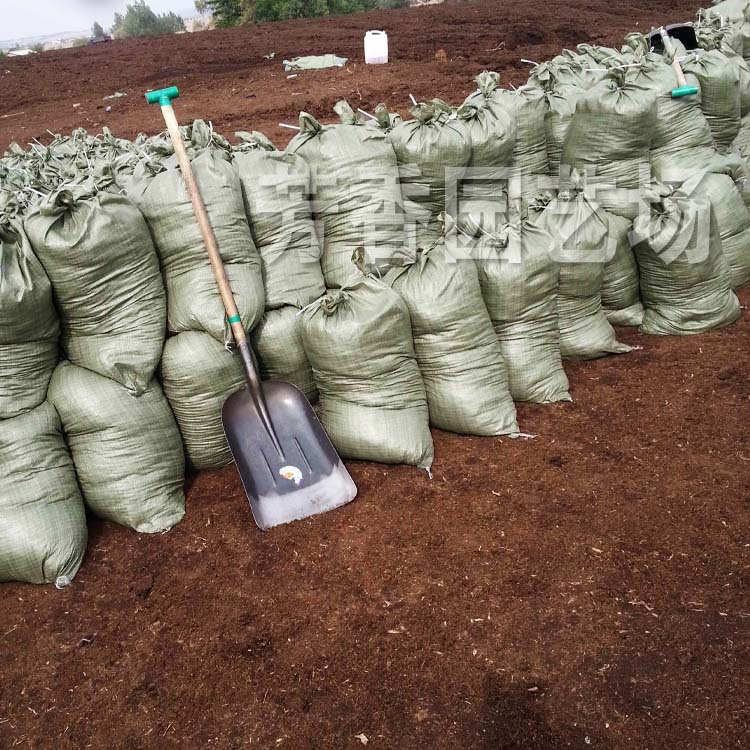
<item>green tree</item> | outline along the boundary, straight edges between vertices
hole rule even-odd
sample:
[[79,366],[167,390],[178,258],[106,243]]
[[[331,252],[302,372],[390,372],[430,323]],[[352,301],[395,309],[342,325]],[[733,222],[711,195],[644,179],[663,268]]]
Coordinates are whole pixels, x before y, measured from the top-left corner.
[[155,14],[144,0],[135,0],[134,4],[127,4],[125,14],[116,13],[112,30],[113,35],[117,38],[139,37],[173,33],[184,30],[184,24],[181,17],[171,12],[166,14]]
[[105,36],[105,32],[102,26],[98,22],[94,22],[91,32],[91,37],[94,38]]
[[234,26],[244,21],[252,18],[254,2],[251,0],[205,0],[206,4],[211,10],[214,20],[217,26],[222,28]]
[[353,13],[369,10],[378,6],[377,0],[256,0],[254,19],[259,22],[284,20],[296,18],[315,17]]
[[209,8],[207,0],[194,0],[194,5],[197,12],[201,15],[205,14]]

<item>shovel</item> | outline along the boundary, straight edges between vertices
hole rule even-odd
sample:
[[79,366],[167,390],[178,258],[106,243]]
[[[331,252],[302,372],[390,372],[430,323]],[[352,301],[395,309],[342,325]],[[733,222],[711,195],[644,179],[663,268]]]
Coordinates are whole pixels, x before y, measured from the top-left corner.
[[357,488],[306,398],[294,385],[280,381],[261,382],[224,267],[213,231],[183,143],[171,101],[180,95],[175,86],[146,93],[146,101],[160,105],[217,283],[234,339],[244,367],[247,381],[245,387],[228,398],[222,409],[222,419],[225,433],[258,527],[265,529],[324,512],[348,503],[356,496]]
[[692,86],[688,85],[680,64],[675,55],[675,51],[671,38],[664,27],[660,27],[659,31],[666,54],[672,57],[672,65],[677,77],[678,87],[672,89],[671,94],[672,98],[678,98],[691,95],[696,95],[699,90],[697,86]]

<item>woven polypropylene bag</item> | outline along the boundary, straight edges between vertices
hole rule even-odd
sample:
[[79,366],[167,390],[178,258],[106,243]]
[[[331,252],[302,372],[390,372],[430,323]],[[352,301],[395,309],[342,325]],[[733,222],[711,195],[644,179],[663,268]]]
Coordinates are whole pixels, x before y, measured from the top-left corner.
[[[162,170],[135,183],[131,193],[147,219],[161,263],[167,294],[168,324],[171,332],[204,331],[228,345],[232,340],[224,309],[183,178],[176,164],[170,160],[158,167]],[[250,331],[261,318],[264,310],[264,293],[260,257],[253,242],[245,211],[239,178],[225,154],[209,148],[199,150],[192,160],[192,168],[212,226],[244,327]]]
[[[458,116],[465,122],[471,144],[471,158],[461,181],[457,206],[447,204],[446,211],[454,213],[459,227],[465,232],[493,232],[498,225],[504,223],[507,215],[508,191],[511,174],[510,169],[516,137],[516,125],[511,113],[488,100],[471,95],[458,111]],[[498,212],[502,215],[502,219],[497,219]]]
[[140,211],[127,197],[84,187],[64,189],[53,194],[27,217],[25,224],[30,240],[51,281],[62,324],[62,347],[67,358],[74,363],[117,381],[133,394],[138,395],[146,389],[158,364],[164,339],[166,315],[165,294],[159,264],[147,225]]
[[587,184],[591,186],[599,185],[595,197],[605,210],[633,220],[639,211],[639,192],[642,185],[648,182],[650,173],[649,151],[656,124],[656,95],[651,91],[626,79],[622,74],[602,80],[584,93],[578,100],[562,151],[561,169],[576,170],[586,174]]
[[332,290],[316,304],[303,311],[303,343],[315,377],[320,396],[317,412],[335,447],[343,457],[393,464],[407,464],[429,469],[433,458],[433,444],[428,425],[429,417],[425,389],[415,356],[408,308],[400,296],[381,281],[364,276],[339,290]]
[[287,152],[302,155],[310,168],[312,180],[312,208],[323,250],[321,264],[326,285],[332,287],[341,286],[358,273],[351,263],[352,248],[364,247],[370,267],[385,273],[390,264],[390,259],[404,244],[404,221],[396,155],[385,134],[379,129],[367,126],[354,117],[347,103],[339,102],[336,107],[343,120],[340,125],[324,126],[308,113],[300,113],[300,131],[287,146]]
[[684,72],[692,74],[697,78],[700,89],[700,106],[705,116],[715,143],[722,150],[727,150],[739,132],[741,115],[741,103],[738,71],[728,61],[726,56],[718,50],[694,50],[681,63]]
[[[385,280],[406,302],[410,314],[416,359],[425,385],[431,425],[455,433],[479,435],[498,435],[518,432],[515,408],[509,392],[508,378],[501,348],[482,297],[476,265],[471,258],[454,258],[446,247],[446,238],[441,238],[432,247],[418,252],[403,266],[390,271]],[[456,240],[452,220],[446,217],[447,242]]]
[[476,258],[483,297],[499,340],[508,372],[510,391],[514,401],[547,402],[569,400],[568,381],[562,365],[557,307],[557,292],[559,281],[559,266],[552,258],[556,241],[537,219],[521,221],[517,214],[493,237],[488,237],[477,245]]
[[320,248],[310,208],[310,172],[303,158],[297,155],[264,148],[252,148],[258,140],[252,141],[246,139],[234,152],[233,163],[240,180],[246,213],[255,244],[260,254],[267,309],[281,308],[286,305],[302,307],[320,296],[325,290],[320,262]]
[[298,387],[311,402],[316,402],[318,394],[310,364],[307,359],[302,341],[301,322],[298,308],[288,306],[268,311],[260,323],[250,334],[251,345],[257,357],[262,380],[274,379],[286,381]]
[[705,332],[734,322],[739,316],[739,301],[731,290],[729,268],[721,247],[721,240],[715,215],[708,199],[695,194],[693,184],[689,183],[680,189],[657,183],[646,193],[651,205],[650,213],[638,217],[634,223],[631,239],[639,267],[641,295],[645,310],[641,331],[652,334],[681,335]]
[[733,289],[738,289],[750,281],[750,212],[745,205],[732,177],[726,174],[716,174],[708,173],[699,181],[693,181],[695,185],[694,195],[705,196],[710,202],[714,212],[721,240],[722,251],[729,267],[730,277],[730,284]]
[[640,299],[640,293],[638,269],[634,254],[629,241],[629,234],[632,224],[630,220],[607,213],[610,228],[609,233],[610,241],[614,243],[614,256],[605,264],[601,290],[602,305],[607,318],[612,325],[639,327],[643,321],[644,309]]
[[471,96],[458,111],[458,115],[466,125],[471,146],[471,156],[461,188],[461,196],[493,200],[502,200],[507,194],[509,170],[512,160],[516,137],[516,124],[511,112],[500,107],[492,105],[491,100]]
[[514,90],[504,90],[499,87],[499,77],[497,73],[485,71],[475,78],[479,89],[465,100],[467,104],[475,104],[480,107],[485,106],[497,111],[499,116],[510,116],[515,126],[516,135],[512,155],[510,160],[511,180],[508,188],[512,198],[532,196],[547,186],[549,169],[547,156],[545,119],[546,103],[543,89],[534,85],[526,85]]
[[405,213],[409,224],[416,227],[416,240],[408,244],[424,246],[431,244],[440,233],[438,217],[449,206],[455,205],[461,180],[472,156],[472,143],[466,122],[439,101],[428,103],[421,103],[410,109],[413,119],[401,123],[389,132],[388,137],[396,155]]
[[738,27],[726,25],[722,26],[713,24],[710,22],[694,24],[699,51],[720,52],[726,65],[734,70],[737,76],[737,87],[740,100],[740,112],[743,117],[750,112],[750,68],[743,55],[745,43],[742,33],[736,34]]
[[573,183],[542,209],[539,219],[557,240],[551,257],[559,264],[560,272],[557,300],[560,334],[560,349],[562,358],[591,359],[611,354],[631,352],[631,347],[617,341],[615,333],[602,308],[601,293],[605,263],[614,253],[607,213],[587,197],[585,190],[574,177]]
[[[658,180],[684,180],[696,171],[714,168],[718,156],[709,124],[701,108],[700,95],[673,97],[672,92],[678,85],[675,72],[670,62],[658,55],[649,53],[634,58],[634,68],[629,69],[627,74],[636,84],[644,87],[656,96],[656,119],[650,153],[650,160],[653,177]],[[698,80],[692,73],[686,72],[685,77],[688,86],[699,86]]]
[[75,576],[85,552],[87,537],[85,513],[72,461],[61,432],[59,417],[51,404],[44,402],[31,411],[11,419],[0,420],[0,581],[20,581],[32,583],[55,583],[59,587],[66,586]]
[[578,98],[583,95],[584,89],[571,86],[564,86],[545,93],[547,107],[545,116],[546,138],[546,143],[550,175],[559,176],[564,146],[570,126],[573,122]]
[[16,221],[0,222],[0,419],[7,419],[39,406],[45,398],[49,381],[58,360],[59,325],[53,303],[50,283],[41,265],[34,255],[21,225]]
[[70,447],[85,504],[97,516],[145,533],[155,533],[169,529],[180,521],[184,514],[184,457],[179,433],[173,416],[159,384],[154,378],[140,396],[134,398],[119,383],[68,362],[61,362],[50,381],[49,398],[60,415],[67,442]]
[[[566,49],[563,53],[550,60],[534,65],[529,78],[529,83],[542,89],[546,92],[552,92],[564,89],[586,89],[593,85],[604,77],[601,65],[597,64],[586,56],[575,53]],[[601,70],[591,71],[590,67],[597,67]]]
[[229,351],[219,342],[205,332],[185,332],[167,339],[161,363],[161,378],[165,394],[174,413],[182,436],[188,460],[193,467],[199,469],[219,468],[232,462],[232,457],[224,433],[221,416],[222,407],[227,398],[240,389],[245,382],[244,372],[238,355]]

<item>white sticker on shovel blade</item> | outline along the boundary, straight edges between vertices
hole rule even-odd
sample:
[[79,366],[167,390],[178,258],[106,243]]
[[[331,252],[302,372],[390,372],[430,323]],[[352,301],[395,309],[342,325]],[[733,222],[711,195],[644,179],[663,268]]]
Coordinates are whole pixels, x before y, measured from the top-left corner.
[[302,478],[302,473],[298,467],[289,465],[281,468],[279,471],[280,476],[290,481],[293,481],[296,486],[300,485]]

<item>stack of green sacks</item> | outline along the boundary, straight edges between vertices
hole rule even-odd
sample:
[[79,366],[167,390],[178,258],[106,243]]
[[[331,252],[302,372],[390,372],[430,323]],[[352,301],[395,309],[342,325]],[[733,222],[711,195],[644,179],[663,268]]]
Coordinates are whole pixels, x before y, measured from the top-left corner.
[[48,384],[58,358],[59,325],[53,303],[51,286],[43,269],[33,254],[19,219],[4,212],[0,216],[0,581],[21,581],[31,583],[54,583],[60,588],[69,584],[77,573],[86,548],[87,532],[84,507],[71,457],[64,440],[58,414],[46,398]]
[[[217,407],[244,382],[240,358],[229,351],[233,342],[215,280],[184,182],[169,142],[154,141],[148,159],[141,163],[128,189],[147,220],[161,264],[167,294],[167,323],[171,336],[166,340],[161,365],[161,377],[165,392],[178,421],[189,463],[196,469],[218,468],[232,462]],[[193,170],[206,207],[245,328],[251,331],[263,317],[264,295],[260,257],[253,241],[245,212],[240,181],[232,165],[229,144],[198,119],[185,133]]]
[[334,107],[342,122],[336,125],[323,125],[308,113],[302,112],[299,119],[300,131],[287,146],[287,153],[300,155],[310,168],[312,191],[312,214],[318,228],[322,253],[321,264],[326,286],[330,288],[343,286],[356,275],[356,269],[351,263],[352,248],[364,247],[368,269],[384,273],[390,266],[390,260],[404,245],[404,219],[396,155],[384,131],[365,124],[363,118],[355,113],[345,101],[340,101]]
[[233,164],[241,184],[245,209],[254,241],[260,255],[265,295],[265,315],[251,333],[251,344],[256,355],[262,378],[284,380],[297,386],[312,403],[317,399],[317,391],[311,369],[302,345],[298,311],[322,295],[325,291],[320,262],[320,248],[309,205],[310,173],[304,159],[295,154],[278,151],[262,134],[239,132],[240,144],[233,149]]
[[471,160],[472,146],[469,126],[451,107],[440,100],[415,105],[410,111],[414,119],[402,122],[390,130],[388,137],[397,158],[400,185],[409,236],[406,244],[413,249],[427,247],[441,235],[438,217],[458,200],[458,187]]
[[48,398],[60,415],[87,507],[98,516],[150,534],[167,530],[184,517],[184,463],[180,435],[166,399],[154,375],[161,353],[165,329],[165,297],[158,261],[146,222],[137,207],[127,198],[102,189],[91,181],[53,192],[29,212],[24,224],[32,245],[51,282],[62,323],[62,349],[66,360],[59,365],[50,381]]

